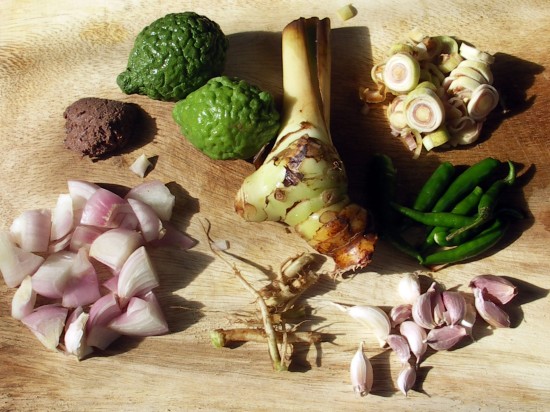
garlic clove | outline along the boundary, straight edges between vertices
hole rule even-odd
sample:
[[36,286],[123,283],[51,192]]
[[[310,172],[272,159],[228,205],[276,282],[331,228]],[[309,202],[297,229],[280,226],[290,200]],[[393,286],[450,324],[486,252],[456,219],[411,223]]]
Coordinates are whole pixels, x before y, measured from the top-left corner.
[[411,356],[410,348],[407,340],[404,336],[395,334],[389,334],[386,340],[391,349],[393,350],[402,364],[408,363]]
[[428,290],[431,294],[431,302],[434,322],[436,326],[442,326],[445,322],[445,308],[444,303],[442,297],[442,292],[436,289],[436,284],[434,281]]
[[446,325],[452,325],[459,324],[465,316],[466,312],[466,302],[462,294],[458,292],[450,291],[444,291],[440,294],[445,308],[444,317]]
[[433,329],[429,331],[426,341],[429,346],[433,349],[438,351],[442,350],[446,350],[450,349],[456,345],[462,338],[468,334],[465,328],[459,325],[455,325],[451,326],[445,326]]
[[416,364],[417,366],[421,363],[422,358],[426,351],[428,346],[426,342],[427,336],[426,332],[423,328],[413,321],[409,320],[401,323],[399,330],[400,334],[406,338],[410,348],[411,352],[415,355],[416,359]]
[[413,387],[416,380],[416,368],[412,367],[408,362],[403,368],[400,373],[397,379],[397,386],[406,397],[409,390]]
[[505,304],[507,303],[516,296],[518,292],[516,287],[512,283],[500,276],[494,275],[480,275],[475,277],[471,280],[469,285],[472,289],[474,288],[485,289],[486,298],[496,303]]
[[359,306],[354,306],[347,308],[346,312],[353,318],[370,329],[376,337],[381,347],[386,347],[386,339],[389,334],[391,329],[391,322],[389,317],[383,310],[376,306],[364,305]]
[[392,307],[390,311],[390,316],[392,327],[395,327],[405,321],[411,319],[412,315],[412,304],[403,304],[396,306]]
[[350,367],[350,377],[354,392],[359,394],[361,396],[366,396],[371,391],[373,383],[373,371],[371,363],[363,351],[363,342],[361,342],[358,349],[351,360]]
[[418,299],[413,303],[412,308],[412,317],[415,322],[420,326],[425,329],[432,329],[437,326],[437,325],[434,319],[434,315],[432,303],[432,298],[435,291],[430,290],[420,295]]
[[473,288],[474,295],[475,299],[475,307],[481,317],[490,325],[496,328],[506,328],[510,327],[510,320],[508,314],[499,306],[493,302],[485,299],[485,294],[484,290],[477,288]]
[[413,304],[420,295],[420,285],[418,275],[415,273],[408,273],[401,279],[398,285],[398,292],[404,303]]
[[476,309],[474,305],[470,303],[466,303],[466,309],[465,314],[463,318],[459,324],[465,328],[468,335],[473,339],[473,327],[476,321],[477,317],[477,313]]

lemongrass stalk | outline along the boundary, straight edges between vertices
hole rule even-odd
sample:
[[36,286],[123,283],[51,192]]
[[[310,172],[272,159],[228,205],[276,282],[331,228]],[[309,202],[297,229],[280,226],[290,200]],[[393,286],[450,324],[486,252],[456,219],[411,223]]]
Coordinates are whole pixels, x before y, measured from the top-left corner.
[[317,251],[334,259],[337,273],[365,267],[372,258],[376,236],[372,233],[367,233],[367,212],[357,205],[352,204],[347,193],[347,177],[342,161],[333,145],[329,129],[331,56],[330,43],[330,19],[300,18],[287,25],[282,34],[283,82],[283,102],[282,125],[272,150],[261,167],[245,179],[236,197],[235,209],[246,221],[277,221],[290,225]]

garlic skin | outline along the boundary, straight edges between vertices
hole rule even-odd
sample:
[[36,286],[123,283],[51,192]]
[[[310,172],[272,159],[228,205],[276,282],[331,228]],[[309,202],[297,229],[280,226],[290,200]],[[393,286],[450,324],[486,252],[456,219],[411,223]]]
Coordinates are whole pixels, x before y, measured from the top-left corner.
[[358,349],[351,360],[350,367],[350,377],[354,392],[357,393],[361,396],[365,396],[369,394],[372,388],[373,382],[373,371],[371,363],[363,351],[363,342],[361,342]]
[[404,303],[413,304],[421,294],[420,289],[419,276],[415,273],[409,273],[404,276],[400,281],[398,285],[398,292],[400,296]]
[[496,328],[506,328],[510,327],[510,320],[508,315],[503,309],[493,302],[485,299],[485,295],[484,290],[477,288],[473,288],[473,291],[475,299],[475,307],[481,317],[490,325]]
[[400,373],[397,379],[397,385],[401,392],[406,396],[408,396],[408,391],[413,387],[416,380],[416,368],[412,367],[408,362],[403,368]]
[[495,275],[480,275],[475,277],[471,280],[469,285],[471,289],[478,288],[485,291],[486,298],[496,303],[504,305],[514,298],[518,292],[517,288],[510,282],[502,277]]
[[382,348],[386,346],[386,341],[391,329],[391,322],[389,316],[381,309],[379,307],[367,305],[360,306],[352,306],[345,311],[353,318],[369,328],[373,332]]
[[399,330],[400,334],[406,338],[408,342],[411,352],[415,355],[416,359],[416,365],[419,365],[427,349],[427,336],[426,332],[423,328],[413,321],[406,321],[401,324]]

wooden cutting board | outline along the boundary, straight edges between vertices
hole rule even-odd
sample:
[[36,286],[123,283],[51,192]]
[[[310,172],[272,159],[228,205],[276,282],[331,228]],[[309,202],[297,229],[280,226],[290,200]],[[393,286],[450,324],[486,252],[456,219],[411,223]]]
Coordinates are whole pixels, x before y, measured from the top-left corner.
[[[10,304],[14,291],[0,284],[0,410],[395,410],[545,410],[550,401],[549,306],[547,295],[550,288],[548,247],[550,238],[548,119],[550,8],[545,0],[491,0],[483,2],[412,1],[354,1],[358,16],[343,23],[335,13],[346,1],[112,1],[106,2],[70,1],[4,0],[0,6],[0,225],[4,230],[22,210],[54,206],[58,195],[66,191],[66,179],[75,178],[130,187],[143,181],[127,169],[139,154],[158,157],[155,168],[144,180],[158,179],[168,184],[177,197],[174,222],[200,243],[188,252],[156,251],[152,254],[162,282],[157,292],[172,333],[145,339],[121,339],[105,353],[82,361],[46,350],[22,324],[10,317]],[[333,29],[333,65],[332,134],[349,173],[351,197],[363,202],[369,181],[365,165],[376,151],[393,157],[403,191],[413,193],[442,160],[461,165],[469,165],[487,156],[512,160],[521,167],[520,184],[503,200],[526,211],[529,218],[513,226],[501,249],[476,261],[445,268],[432,276],[447,287],[465,291],[472,276],[489,273],[508,277],[518,285],[519,295],[510,308],[513,328],[493,331],[480,324],[475,329],[476,341],[449,352],[431,353],[421,366],[417,384],[406,399],[394,384],[401,367],[394,354],[378,347],[373,336],[326,302],[379,305],[387,309],[399,302],[396,287],[402,275],[422,268],[381,241],[371,266],[342,282],[324,278],[305,296],[313,314],[301,328],[332,334],[334,341],[299,350],[291,364],[292,372],[272,372],[265,344],[248,343],[232,349],[214,349],[208,340],[210,329],[239,326],[256,319],[255,304],[227,266],[209,250],[202,224],[209,220],[214,238],[230,241],[234,261],[253,285],[262,285],[283,260],[307,249],[303,241],[280,225],[246,223],[232,211],[234,195],[252,166],[244,161],[213,161],[195,151],[181,136],[170,115],[173,104],[122,94],[115,83],[116,75],[124,69],[135,36],[145,25],[169,12],[193,10],[218,22],[231,41],[226,72],[257,84],[281,98],[280,32],[287,23],[301,16],[331,17]],[[433,151],[414,161],[402,143],[390,135],[382,106],[363,115],[356,91],[369,83],[371,65],[381,60],[388,47],[414,27],[433,35],[454,35],[496,55],[494,74],[510,113],[491,117],[478,144],[450,151]],[[64,109],[76,99],[90,95],[138,103],[148,115],[141,142],[124,153],[96,163],[64,149]],[[373,392],[365,399],[353,395],[347,368],[360,340],[364,341],[375,372]]]

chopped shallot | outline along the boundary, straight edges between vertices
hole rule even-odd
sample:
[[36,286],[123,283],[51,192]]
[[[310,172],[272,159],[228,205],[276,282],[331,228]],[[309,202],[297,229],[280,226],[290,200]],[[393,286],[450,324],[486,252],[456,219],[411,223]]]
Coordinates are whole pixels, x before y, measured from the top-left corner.
[[[48,349],[56,350],[61,340],[66,353],[74,355],[80,360],[97,348],[103,350],[121,335],[144,336],[163,334],[169,331],[163,312],[153,292],[159,284],[159,279],[145,246],[158,247],[169,246],[184,250],[194,247],[195,241],[170,223],[175,198],[164,184],[158,181],[145,183],[129,191],[126,199],[109,190],[83,180],[68,180],[68,194],[60,194],[54,210],[38,209],[21,213],[12,223],[9,230],[0,231],[0,270],[8,287],[18,287],[12,299],[12,316],[27,326]],[[111,270],[112,274],[107,280],[99,276],[101,269],[96,262],[101,262]],[[100,280],[108,293],[100,291]],[[34,307],[38,301],[42,306]]]
[[59,345],[60,337],[63,331],[68,312],[68,309],[56,304],[52,304],[50,305],[44,305],[37,308],[30,314],[26,316],[22,319],[22,323],[26,325],[35,335],[45,347],[52,350],[56,350],[57,346]]
[[131,189],[126,196],[126,199],[137,199],[147,204],[153,208],[160,219],[164,221],[170,220],[175,203],[175,197],[166,186],[165,184],[158,180],[151,181],[142,183]]
[[129,168],[130,170],[139,176],[143,178],[145,175],[148,169],[154,165],[149,161],[149,160],[145,154],[141,154],[132,164]]

